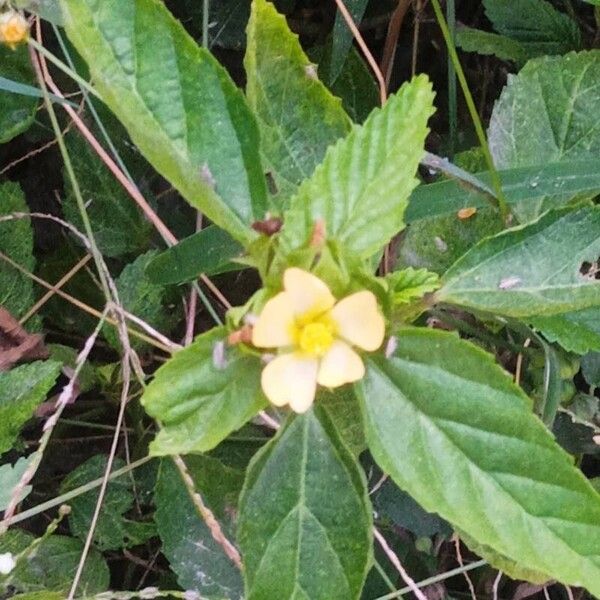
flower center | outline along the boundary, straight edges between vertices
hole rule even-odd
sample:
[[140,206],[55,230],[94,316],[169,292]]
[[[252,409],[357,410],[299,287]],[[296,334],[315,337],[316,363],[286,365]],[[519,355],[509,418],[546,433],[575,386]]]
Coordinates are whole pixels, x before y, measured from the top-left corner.
[[298,344],[301,350],[309,354],[317,356],[321,356],[327,352],[334,340],[332,327],[322,322],[313,322],[303,326],[299,334]]

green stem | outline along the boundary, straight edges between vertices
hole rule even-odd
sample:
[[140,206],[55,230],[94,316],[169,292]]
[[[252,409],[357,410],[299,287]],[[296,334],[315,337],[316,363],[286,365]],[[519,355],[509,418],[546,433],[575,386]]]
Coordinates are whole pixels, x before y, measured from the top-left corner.
[[[55,507],[65,503],[72,499],[101,486],[104,478],[103,476],[77,488],[22,512],[10,518],[10,525],[23,521]],[[130,472],[155,458],[150,456],[146,456],[118,470],[114,471],[109,475],[108,480],[111,481]]]
[[[448,60],[448,94],[449,146],[448,155],[450,160],[453,161],[457,146],[457,83],[456,70],[452,59],[449,55]],[[456,21],[455,0],[447,0],[446,12],[448,24],[448,28],[452,46],[455,47]]]
[[202,45],[205,49],[209,47],[209,31],[208,33],[209,25],[210,4],[210,0],[203,0],[203,8],[202,31]]
[[40,44],[33,38],[29,38],[28,43],[32,47],[80,85],[79,86],[99,99],[101,98],[98,92],[93,88],[89,82],[84,79],[60,60],[53,54],[47,50],[44,46]]
[[471,93],[448,27],[440,5],[439,0],[431,0],[434,11],[446,43],[448,52],[455,69],[457,77],[464,95],[470,115],[474,125],[486,163],[490,172],[493,187],[496,195],[497,207],[505,222],[507,221],[510,213],[506,199],[502,188],[502,184],[498,173],[495,167],[488,145],[485,132]]

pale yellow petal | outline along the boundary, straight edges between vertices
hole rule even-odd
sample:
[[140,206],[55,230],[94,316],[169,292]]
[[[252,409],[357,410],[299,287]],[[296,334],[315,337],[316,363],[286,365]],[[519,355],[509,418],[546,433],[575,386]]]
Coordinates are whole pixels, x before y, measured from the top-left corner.
[[302,413],[309,409],[314,400],[316,390],[318,363],[317,358],[308,358],[296,353],[289,353],[277,357],[267,364],[262,373],[261,382],[263,391],[271,403],[277,406],[289,405],[295,412]]
[[286,292],[281,292],[268,301],[265,305],[259,317],[252,330],[252,342],[254,346],[265,348],[287,347],[293,344],[293,332],[294,314],[291,308],[291,304],[289,296]]
[[297,317],[308,317],[310,315],[318,315],[330,309],[335,303],[335,299],[328,287],[325,283],[314,275],[299,268],[294,267],[286,269],[284,276],[284,289],[288,294],[291,301],[292,308]]
[[385,322],[379,310],[376,297],[372,292],[366,290],[351,295],[343,299],[335,305],[331,312],[331,316],[337,327],[338,335],[353,345],[367,351],[377,350],[383,342],[385,331]]
[[322,358],[320,363],[318,375],[318,383],[323,386],[333,388],[362,379],[365,373],[365,368],[361,357],[349,346],[344,342],[340,341],[336,341]]

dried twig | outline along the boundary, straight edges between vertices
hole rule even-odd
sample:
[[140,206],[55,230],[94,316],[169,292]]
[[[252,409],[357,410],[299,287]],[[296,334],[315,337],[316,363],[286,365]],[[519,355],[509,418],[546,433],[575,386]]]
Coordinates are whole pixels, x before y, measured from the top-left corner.
[[381,533],[375,528],[372,529],[375,537],[379,543],[387,557],[397,570],[402,578],[409,587],[418,600],[428,600],[424,593],[419,589],[416,583],[405,570],[398,557],[393,551]]
[[195,485],[186,465],[181,456],[177,455],[172,458],[179,471],[185,486],[195,507],[210,531],[213,538],[223,549],[228,558],[241,570],[242,566],[241,558],[238,550],[227,538],[223,532],[221,526],[212,512],[205,504],[199,492],[195,489]]

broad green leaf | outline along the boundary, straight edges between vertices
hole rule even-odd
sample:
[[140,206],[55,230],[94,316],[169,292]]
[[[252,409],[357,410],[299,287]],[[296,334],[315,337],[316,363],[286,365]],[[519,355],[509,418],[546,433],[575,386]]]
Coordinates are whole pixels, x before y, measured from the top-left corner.
[[105,102],[125,126],[134,142],[153,166],[180,191],[187,200],[241,242],[248,242],[256,236],[249,226],[252,221],[263,218],[267,209],[266,186],[260,160],[258,130],[241,92],[236,88],[224,69],[209,52],[198,47],[161,3],[154,0],[106,0],[100,8],[95,0],[61,0],[67,35],[88,64],[93,81]]
[[[489,141],[495,164],[500,169],[531,166],[567,160],[597,160],[600,149],[600,132],[594,116],[600,109],[600,96],[597,85],[600,74],[600,51],[589,51],[558,57],[544,57],[530,61],[517,75],[510,78],[494,108],[489,127]],[[573,194],[566,194],[557,188],[556,193],[514,207],[515,214],[523,221],[530,221],[549,208],[563,204],[573,198]]]
[[351,600],[359,597],[371,556],[371,512],[363,476],[359,466],[337,436],[324,413],[311,411],[303,415],[291,416],[272,441],[259,451],[248,468],[244,490],[241,497],[238,538],[244,557],[247,600],[295,599],[312,600]]
[[398,332],[398,345],[392,357],[374,356],[368,359],[367,375],[357,387],[363,410],[370,449],[380,466],[427,511],[436,512],[476,541],[522,566],[569,584],[585,587],[594,595],[600,593],[600,497],[573,464],[572,460],[556,443],[541,421],[532,414],[530,401],[487,353],[451,333],[422,329],[406,329]]
[[[5,143],[25,131],[33,124],[39,100],[35,97],[6,92],[0,92],[0,144]],[[20,47],[13,51],[3,45],[0,49],[0,76],[5,79],[25,84],[32,84],[36,79],[29,59],[29,55],[26,47]]]
[[355,125],[349,135],[328,150],[324,160],[311,177],[301,185],[286,214],[282,242],[289,249],[299,248],[309,240],[316,221],[323,220],[328,236],[345,245],[348,251],[360,257],[368,257],[377,253],[404,225],[403,216],[410,193],[417,184],[415,173],[423,154],[428,119],[433,113],[433,94],[429,80],[424,76],[419,76],[403,86],[397,94],[390,97],[383,108],[374,110],[363,126]]
[[[338,9],[336,13],[336,17],[332,34],[332,40],[331,61],[328,76],[328,81],[333,84],[340,75],[343,69],[344,64],[351,49],[354,39],[353,33],[349,28],[343,16]],[[368,4],[368,0],[346,0],[344,4],[348,10],[354,22],[360,24]]]
[[398,253],[397,269],[404,267],[420,270],[424,269],[441,275],[476,244],[486,237],[494,235],[502,231],[504,227],[503,221],[498,213],[489,208],[483,208],[468,219],[460,219],[456,213],[429,217],[421,219],[411,224],[402,240]]
[[340,439],[357,459],[366,448],[366,444],[362,419],[362,415],[355,395],[350,387],[347,386],[342,388],[333,390],[320,390],[316,401],[327,414]]
[[[146,268],[157,255],[157,251],[150,251],[139,256],[130,264],[126,266],[116,280],[116,285],[121,303],[126,310],[140,318],[162,333],[167,334],[176,321],[177,315],[171,310],[167,310],[165,306],[168,296],[168,289],[164,286],[153,283],[146,274]],[[104,335],[114,348],[120,348],[118,333],[115,327],[107,325],[104,330]],[[144,343],[132,338],[131,342],[134,347],[143,349]]]
[[459,532],[461,540],[467,544],[471,550],[487,560],[490,565],[501,571],[509,577],[516,580],[525,580],[529,582],[539,584],[548,583],[550,584],[548,576],[531,569],[522,566],[516,562],[496,552],[487,546],[478,543],[472,538],[463,532]]
[[600,351],[600,307],[594,307],[568,313],[535,317],[528,321],[537,329],[551,342],[557,343],[567,351],[582,354],[593,350]]
[[64,25],[63,18],[59,3],[59,0],[13,0],[13,4],[17,7],[29,11],[54,24],[61,27]]
[[243,268],[242,266],[231,262],[235,258],[239,257],[243,250],[242,246],[225,231],[216,226],[210,225],[204,229],[184,239],[174,246],[155,256],[148,264],[146,271],[147,276],[153,283],[162,285],[179,284],[194,280],[201,274],[213,275]]
[[593,351],[595,352],[590,352],[583,357],[581,361],[581,367],[582,375],[589,386],[600,387],[600,351]]
[[[160,464],[154,497],[156,508],[155,518],[162,544],[162,551],[169,561],[171,568],[176,574],[179,585],[185,589],[197,591],[204,598],[219,600],[226,598],[230,600],[241,600],[243,596],[243,584],[240,572],[224,553],[220,545],[214,540],[210,531],[195,507],[177,469],[169,459],[163,459]],[[184,459],[196,488],[222,525],[227,536],[231,536],[232,518],[237,506],[237,498],[243,481],[241,472],[226,467],[216,460],[205,456],[189,456]]]
[[[115,550],[140,545],[156,534],[154,523],[132,521],[124,516],[132,507],[134,502],[133,481],[130,476],[123,476],[112,481],[108,484],[94,533],[93,542],[100,551]],[[98,490],[93,490],[70,500],[71,512],[69,516],[69,525],[72,534],[84,541],[87,537],[99,494]],[[96,479],[103,477],[107,463],[105,455],[94,455],[69,474],[61,484],[60,492],[65,493]],[[124,460],[116,459],[113,465],[113,471],[125,466]]]
[[[86,206],[95,240],[102,254],[109,257],[115,257],[145,249],[148,243],[150,234],[150,226],[135,203],[107,168],[87,142],[77,131],[67,134],[65,139],[77,180]],[[63,204],[66,218],[83,231],[83,223],[72,188],[67,186],[67,192]]]
[[18,594],[12,597],[15,600],[64,600],[63,596],[60,592],[40,591],[38,592],[33,592],[22,594]]
[[303,52],[297,36],[291,32],[285,19],[268,0],[254,0],[248,28],[248,44],[244,62],[247,75],[247,100],[257,116],[261,132],[261,149],[268,165],[272,168],[276,186],[283,195],[290,195],[304,179],[308,178],[322,161],[328,147],[349,132],[351,123],[341,104],[318,79],[315,68]]
[[[0,222],[0,251],[7,255],[15,262],[29,271],[33,271],[35,267],[35,259],[33,255],[33,233],[29,219],[19,219]],[[25,314],[34,302],[33,281],[3,261],[0,261],[0,304],[17,318]],[[23,193],[17,183],[8,182],[0,185],[0,215],[29,212]]]
[[11,449],[23,425],[32,417],[37,406],[45,399],[47,394],[55,383],[60,371],[61,364],[54,361],[39,361],[16,367],[6,372],[0,372],[0,454]]
[[597,305],[600,297],[600,282],[595,279],[593,267],[600,257],[600,207],[584,207],[576,210],[560,209],[547,213],[531,224],[513,228],[480,242],[452,266],[443,277],[443,287],[438,293],[438,300],[480,310],[516,317],[528,317],[563,313]]
[[[356,48],[351,47],[347,55],[341,71],[333,83],[327,84],[333,94],[341,99],[343,107],[354,123],[363,123],[374,108],[378,106],[380,102],[379,91],[372,72]],[[324,81],[328,80],[331,67],[331,61],[332,43],[330,42],[323,46],[310,49],[309,57],[317,63],[319,75]]]
[[[30,463],[30,458],[20,457],[14,465],[7,463],[0,466],[0,511],[4,511],[10,503],[13,492]],[[28,485],[23,488],[19,501],[21,501],[31,493],[32,486]]]
[[421,297],[425,294],[435,291],[439,286],[439,280],[438,275],[424,269],[418,269],[409,268],[392,273],[386,277],[386,279],[394,304],[404,304]]
[[600,432],[600,410],[598,398],[585,394],[577,394],[572,402],[565,408],[561,408],[553,425],[553,432],[559,444],[568,452],[574,455],[587,454],[599,455],[600,447],[598,443]]
[[[65,593],[69,591],[83,550],[83,543],[76,539],[60,535],[52,535],[41,543],[35,552],[19,562],[8,578],[4,578],[0,585],[0,590],[6,592],[6,586],[11,586],[11,591],[27,592],[58,591]],[[88,554],[77,590],[78,595],[92,595],[105,591],[109,585],[110,575],[108,567],[102,555],[92,548]],[[9,552],[16,554],[28,548],[35,539],[34,536],[20,529],[12,528],[0,537],[0,553]]]
[[518,41],[527,52],[530,59],[536,56],[552,54],[564,54],[572,50],[578,50],[581,45],[581,36],[578,24],[569,16],[556,10],[548,0],[520,0],[517,8],[512,0],[483,0],[486,15],[499,33]]
[[[561,161],[527,167],[519,167],[512,169],[500,170],[499,174],[507,201],[511,204],[521,204],[524,208],[530,201],[535,206],[549,195],[560,194],[571,198],[580,195],[589,195],[597,193],[600,189],[600,160],[591,160]],[[455,213],[462,208],[472,207],[481,208],[490,205],[483,191],[457,179],[421,185],[414,190],[405,214],[405,219],[407,223],[441,214]],[[488,172],[476,173],[475,178],[481,183],[481,187],[491,188],[491,179]]]
[[391,479],[387,479],[379,489],[372,495],[374,507],[379,517],[389,519],[396,525],[412,532],[418,537],[428,537],[438,534],[445,534],[448,538],[452,531],[451,527],[441,518],[437,514],[426,512],[410,495],[398,488]]
[[260,388],[260,377],[261,365],[259,359],[244,352],[237,347],[229,347],[226,343],[226,331],[221,327],[200,336],[188,347],[178,352],[156,372],[154,379],[146,389],[141,400],[147,412],[161,423],[161,429],[149,448],[152,455],[184,454],[207,451],[215,447],[232,432],[238,429],[267,404]]
[[494,55],[503,60],[513,61],[519,65],[524,64],[528,57],[527,51],[522,44],[518,41],[509,37],[476,29],[466,27],[460,29],[456,35],[456,45],[466,52],[476,52],[483,55]]

